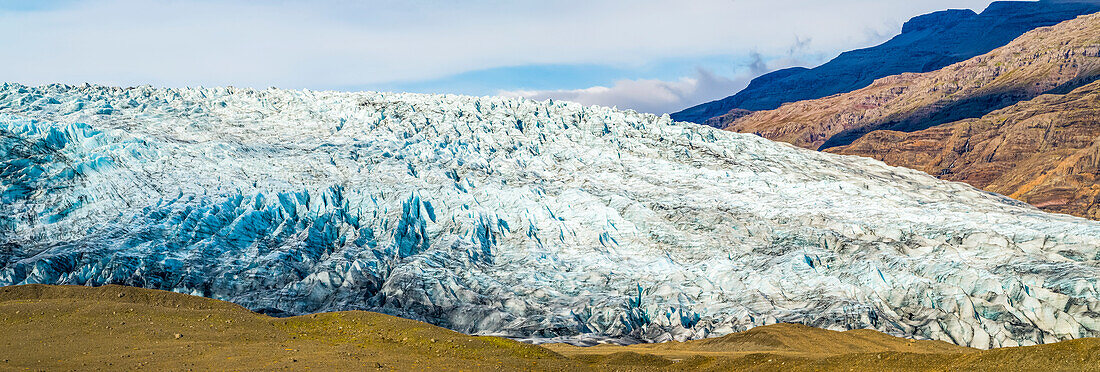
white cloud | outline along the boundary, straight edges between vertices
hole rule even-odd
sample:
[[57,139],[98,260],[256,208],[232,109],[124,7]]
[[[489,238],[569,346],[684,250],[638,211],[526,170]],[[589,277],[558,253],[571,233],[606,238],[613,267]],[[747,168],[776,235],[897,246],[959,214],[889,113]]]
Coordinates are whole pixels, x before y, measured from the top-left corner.
[[467,71],[530,64],[598,64],[628,66],[644,64],[658,59],[741,53],[754,50],[766,55],[783,55],[793,37],[814,37],[809,53],[829,53],[866,45],[868,33],[894,34],[904,20],[918,13],[949,7],[984,7],[989,0],[721,0],[673,1],[651,0],[480,0],[460,1],[392,0],[255,1],[241,0],[105,0],[68,2],[41,10],[0,12],[0,80],[35,83],[88,81],[107,84],[228,85],[325,88],[407,80],[425,80]]
[[[795,54],[793,47],[788,55],[768,60],[758,53],[752,53],[750,62],[733,77],[720,76],[707,69],[698,68],[694,75],[685,77],[672,81],[654,79],[622,80],[617,81],[611,86],[595,86],[581,89],[561,90],[503,90],[497,93],[504,96],[522,97],[537,100],[551,99],[576,102],[587,105],[594,105],[632,109],[641,112],[661,114],[674,112],[701,103],[726,97],[742,89],[756,76],[779,69],[796,66],[813,65],[821,62],[821,56],[808,56]],[[807,44],[807,40],[798,40],[795,46],[804,48]]]
[[702,101],[717,94],[724,96],[744,87],[744,81],[725,78],[701,69],[696,76],[683,78],[676,81],[665,81],[652,79],[632,80],[619,80],[612,87],[597,86],[583,89],[536,91],[523,90],[517,91],[501,91],[499,95],[521,97],[539,100],[553,99],[577,102],[587,105],[614,106],[624,109],[632,109],[642,112],[661,114],[683,108],[688,103]]

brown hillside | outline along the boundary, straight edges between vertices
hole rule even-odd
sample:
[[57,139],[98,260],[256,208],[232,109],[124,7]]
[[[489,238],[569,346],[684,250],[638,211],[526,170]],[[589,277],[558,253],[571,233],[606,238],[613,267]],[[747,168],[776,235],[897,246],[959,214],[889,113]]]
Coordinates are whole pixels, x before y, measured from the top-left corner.
[[948,180],[966,182],[980,188],[1010,196],[1049,211],[1096,219],[1100,219],[1100,127],[1100,82],[1095,82],[1063,95],[1045,95],[989,114],[979,119],[964,120],[910,133],[891,131],[874,131],[848,145],[827,150],[835,153],[873,157],[889,164],[921,170]]

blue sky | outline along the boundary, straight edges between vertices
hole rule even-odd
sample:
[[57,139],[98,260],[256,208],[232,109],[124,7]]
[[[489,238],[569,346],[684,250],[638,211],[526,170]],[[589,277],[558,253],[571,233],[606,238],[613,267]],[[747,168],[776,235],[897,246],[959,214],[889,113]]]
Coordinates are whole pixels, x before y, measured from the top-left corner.
[[916,15],[947,8],[984,9],[989,0],[707,0],[685,1],[629,0],[476,0],[454,1],[418,0],[221,1],[207,0],[0,0],[0,80],[30,84],[87,82],[106,85],[207,86],[224,85],[329,90],[375,90],[484,95],[495,94],[562,99],[656,113],[669,112],[734,93],[755,76],[781,67],[819,65],[842,51],[878,44],[897,33],[905,20]]

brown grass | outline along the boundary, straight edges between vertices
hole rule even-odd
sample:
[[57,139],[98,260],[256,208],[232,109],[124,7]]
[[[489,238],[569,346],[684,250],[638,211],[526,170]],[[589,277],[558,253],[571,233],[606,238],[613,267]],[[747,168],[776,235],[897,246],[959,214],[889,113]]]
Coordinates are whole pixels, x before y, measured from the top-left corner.
[[616,346],[607,345],[585,348],[558,344],[541,347],[500,338],[469,336],[419,322],[368,312],[338,312],[287,318],[271,318],[225,302],[167,292],[116,286],[90,287],[30,285],[0,288],[0,370],[339,370],[430,370],[434,371],[517,370],[563,371],[580,370],[630,371],[663,370],[1006,370],[1063,371],[1100,370],[1100,340],[1084,339],[1049,345],[980,351],[940,342],[906,340],[867,330],[837,332],[790,324],[773,325],[713,339],[677,343]]

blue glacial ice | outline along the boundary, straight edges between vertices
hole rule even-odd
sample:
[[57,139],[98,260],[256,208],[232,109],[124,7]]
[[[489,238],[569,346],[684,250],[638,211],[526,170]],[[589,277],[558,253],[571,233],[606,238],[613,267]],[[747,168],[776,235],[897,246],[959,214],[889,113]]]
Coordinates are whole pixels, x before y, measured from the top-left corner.
[[125,284],[219,298],[275,315],[356,309],[377,311],[422,320],[464,332],[545,340],[634,342],[699,339],[778,322],[794,322],[833,329],[874,328],[894,335],[941,340],[982,348],[1044,343],[1100,335],[1100,223],[1043,212],[1010,199],[869,159],[825,154],[649,115],[567,103],[492,97],[235,89],[175,89],[0,85],[0,285],[39,283],[88,285]]

